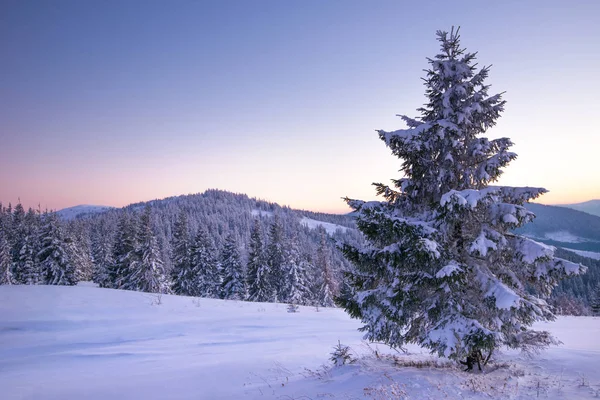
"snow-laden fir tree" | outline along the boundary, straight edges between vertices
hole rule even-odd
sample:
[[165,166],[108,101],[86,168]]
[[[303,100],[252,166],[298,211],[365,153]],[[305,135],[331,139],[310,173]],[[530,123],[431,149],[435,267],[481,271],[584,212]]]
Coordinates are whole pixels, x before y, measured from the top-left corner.
[[270,271],[271,287],[273,291],[273,296],[269,301],[275,302],[282,301],[281,298],[286,296],[283,292],[285,285],[284,268],[285,256],[283,227],[280,215],[275,213],[272,223],[269,230],[269,240],[267,250],[267,259]]
[[309,265],[302,257],[300,251],[297,237],[294,235],[287,241],[287,245],[285,246],[283,274],[283,290],[280,295],[280,301],[283,302],[298,305],[308,305],[310,298],[310,291],[308,287],[307,276],[307,268]]
[[223,275],[223,279],[221,292],[224,299],[239,300],[244,300],[247,296],[244,270],[240,255],[239,246],[235,236],[232,232],[227,238],[221,256],[221,266]]
[[13,278],[18,282],[22,281],[20,274],[19,262],[20,256],[20,250],[27,235],[26,213],[20,201],[14,208],[12,214],[10,215],[11,225],[8,238],[11,247],[11,251],[13,266]]
[[138,255],[138,261],[132,269],[132,272],[128,278],[127,289],[152,293],[167,293],[169,286],[165,274],[164,268],[153,227],[151,207],[147,206],[141,217],[138,242],[139,246],[137,251]]
[[173,284],[172,289],[174,293],[179,295],[194,296],[198,295],[197,290],[197,285],[198,273],[192,266],[191,258],[192,252],[192,246],[187,217],[187,213],[181,212],[174,226],[172,244],[172,252],[173,268],[171,272],[171,277]]
[[19,283],[29,285],[33,285],[41,283],[42,279],[39,263],[36,262],[36,253],[37,255],[36,245],[34,239],[36,236],[34,232],[23,239],[19,255],[19,261],[17,265],[17,270],[19,273]]
[[77,225],[70,229],[67,235],[68,246],[71,256],[72,261],[75,265],[76,269],[76,281],[88,281],[92,280],[94,269],[90,239],[88,235],[88,230],[84,229],[82,225]]
[[49,285],[74,285],[77,283],[76,268],[72,258],[71,242],[64,232],[56,214],[54,213],[46,213],[43,217],[43,225],[40,231],[40,249],[37,255],[40,265],[42,277],[42,283]]
[[535,216],[522,205],[547,191],[541,188],[520,188],[488,186],[499,178],[504,167],[517,156],[508,149],[513,143],[507,138],[491,140],[480,135],[495,124],[505,105],[500,94],[489,95],[486,80],[490,68],[476,69],[475,55],[460,48],[458,30],[450,32],[437,32],[442,51],[429,64],[425,81],[427,101],[418,118],[401,117],[409,128],[390,132],[378,131],[380,138],[402,162],[403,177],[393,181],[393,187],[376,183],[377,193],[386,200],[367,202],[347,199],[350,206],[356,210],[358,227],[367,239],[368,245],[362,249],[347,245],[342,250],[357,268],[347,274],[352,290],[338,301],[352,316],[363,321],[366,338],[395,346],[416,343],[438,354],[455,359],[487,353],[501,346],[525,349],[537,349],[555,342],[549,333],[529,328],[535,322],[555,319],[545,299],[561,278],[584,272],[584,266],[554,257],[554,248],[514,234],[514,229],[532,220]]
[[115,241],[112,258],[114,262],[108,269],[106,283],[108,288],[135,290],[131,284],[131,276],[136,269],[139,258],[138,247],[139,249],[138,236],[138,222],[136,217],[124,211],[120,216],[118,221]]
[[330,307],[334,306],[334,294],[336,290],[335,281],[331,267],[330,256],[327,246],[326,247],[327,235],[325,230],[320,226],[320,243],[317,249],[316,265],[319,275],[316,303],[321,306],[326,307]]
[[206,230],[202,226],[197,232],[192,249],[192,267],[197,273],[197,277],[196,284],[198,292],[198,296],[204,297],[219,298],[221,286],[221,277],[217,254],[214,243]]
[[274,291],[272,287],[269,267],[264,247],[260,221],[259,219],[255,219],[252,227],[249,246],[250,248],[247,267],[247,278],[248,300],[259,302],[269,302],[274,296]]
[[593,314],[594,315],[600,315],[600,282],[598,282],[594,288],[591,295],[590,302],[590,307]]
[[91,247],[93,261],[94,267],[91,279],[101,287],[112,287],[110,271],[115,264],[113,256],[113,238],[114,234],[108,226],[107,221],[101,219],[94,234]]
[[41,283],[42,279],[40,266],[36,256],[40,249],[40,219],[41,213],[37,212],[30,208],[26,214],[23,221],[24,225],[23,231],[24,235],[17,245],[18,254],[18,258],[14,268],[17,281],[21,284],[25,284],[29,285]]
[[10,285],[15,283],[13,278],[12,267],[13,263],[12,262],[11,249],[10,244],[4,230],[0,229],[0,285]]

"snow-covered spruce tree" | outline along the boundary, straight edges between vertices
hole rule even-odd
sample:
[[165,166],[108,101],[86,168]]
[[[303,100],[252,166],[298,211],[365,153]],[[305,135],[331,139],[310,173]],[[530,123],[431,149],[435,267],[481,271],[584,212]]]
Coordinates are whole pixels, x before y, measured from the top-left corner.
[[34,239],[36,237],[35,232],[25,237],[21,246],[17,270],[19,271],[20,282],[21,284],[32,285],[41,283],[42,279],[40,267],[39,263],[36,262],[36,255],[37,251]]
[[221,278],[216,251],[214,243],[206,230],[202,226],[198,231],[193,244],[192,253],[192,268],[196,277],[195,285],[197,289],[197,295],[203,297],[220,298]]
[[326,231],[322,228],[320,228],[320,243],[317,250],[316,265],[319,272],[319,276],[316,301],[318,305],[325,307],[330,307],[334,306],[334,294],[336,290],[335,283],[331,266],[329,251],[326,244]]
[[594,315],[600,315],[600,282],[598,283],[597,283],[593,291],[592,292],[590,300],[590,307],[593,314]]
[[24,219],[25,227],[25,234],[18,247],[18,260],[14,266],[14,270],[16,277],[18,283],[27,285],[38,284],[42,282],[42,276],[40,266],[36,256],[40,249],[40,214],[30,208],[26,214]]
[[250,247],[247,269],[247,278],[248,300],[259,302],[269,302],[274,296],[273,289],[271,285],[270,273],[264,247],[260,223],[259,219],[255,219],[251,232],[249,248]]
[[534,322],[555,319],[545,299],[562,278],[584,272],[584,266],[553,257],[554,248],[514,234],[513,229],[531,221],[535,216],[522,205],[547,191],[541,188],[520,188],[487,186],[501,176],[502,170],[517,155],[507,150],[512,144],[508,138],[490,140],[480,135],[496,123],[505,104],[500,94],[488,96],[488,66],[476,71],[474,54],[460,48],[458,30],[450,32],[437,32],[442,52],[429,62],[425,83],[428,102],[420,111],[420,118],[402,117],[409,128],[392,132],[378,131],[380,138],[402,162],[403,177],[393,181],[393,187],[375,183],[378,192],[386,201],[369,202],[347,199],[348,204],[357,211],[357,225],[369,243],[363,248],[343,245],[343,253],[357,268],[346,275],[352,288],[348,296],[339,298],[339,302],[353,317],[362,319],[367,339],[385,342],[394,347],[414,342],[440,355],[458,360],[467,356],[480,356],[502,346],[527,350],[539,349],[555,342],[549,333],[530,329]]
[[271,286],[274,296],[268,301],[276,302],[281,301],[281,298],[286,296],[283,292],[285,286],[284,267],[285,258],[284,249],[284,243],[283,226],[279,214],[275,213],[272,223],[269,230],[269,241],[267,249],[267,260],[270,272]]
[[174,225],[172,244],[171,243],[172,252],[173,268],[171,272],[171,277],[173,284],[172,290],[174,294],[191,296],[196,295],[196,274],[192,268],[191,257],[192,251],[192,246],[187,218],[187,214],[182,211],[179,215],[177,220]]
[[287,242],[287,246],[285,246],[283,274],[283,290],[280,296],[280,301],[287,303],[293,304],[308,305],[310,298],[310,291],[308,287],[307,276],[307,269],[308,263],[303,260],[299,250],[298,239],[294,234]]
[[101,220],[94,235],[94,240],[92,240],[92,254],[94,267],[91,279],[101,287],[112,287],[110,272],[115,263],[113,256],[113,234],[105,220]]
[[40,231],[40,241],[41,246],[37,255],[40,265],[42,277],[42,283],[49,285],[75,285],[77,282],[76,271],[76,267],[72,259],[71,242],[66,236],[55,213],[46,213],[43,217],[43,225]]
[[137,260],[128,279],[128,289],[151,293],[166,293],[169,287],[165,275],[162,261],[155,234],[153,229],[151,208],[148,205],[141,217],[138,240],[139,246],[137,252],[138,253]]
[[127,212],[123,212],[119,217],[115,242],[113,249],[113,258],[114,263],[107,268],[106,279],[103,280],[106,287],[118,289],[136,290],[131,282],[130,278],[136,269],[136,265],[139,261],[138,252],[139,245],[138,240],[138,222],[136,216],[132,215]]
[[234,234],[232,232],[226,239],[221,258],[221,265],[223,273],[223,279],[221,291],[224,299],[239,300],[244,300],[247,294],[246,289],[244,270],[240,255],[239,246]]
[[14,282],[22,282],[20,263],[19,264],[20,254],[20,250],[27,235],[28,227],[26,221],[26,213],[20,201],[15,207],[11,215],[11,226],[10,233],[7,238],[10,244],[13,264],[12,269]]
[[11,248],[7,236],[4,231],[0,228],[0,285],[10,285],[15,283],[14,280],[12,270],[12,263]]
[[93,271],[94,270],[90,239],[88,230],[81,225],[74,225],[76,226],[71,228],[66,236],[71,259],[76,268],[76,281],[88,281],[92,279]]

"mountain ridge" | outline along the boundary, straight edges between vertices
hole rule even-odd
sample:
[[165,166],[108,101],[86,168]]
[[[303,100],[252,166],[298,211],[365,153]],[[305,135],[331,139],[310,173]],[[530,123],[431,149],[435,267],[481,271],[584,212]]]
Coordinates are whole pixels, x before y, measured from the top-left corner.
[[83,218],[91,215],[100,213],[116,208],[110,206],[96,205],[83,204],[74,206],[61,209],[55,213],[63,220],[67,221],[79,218]]
[[600,216],[600,198],[578,203],[559,205],[558,206],[572,209],[588,213],[596,216]]

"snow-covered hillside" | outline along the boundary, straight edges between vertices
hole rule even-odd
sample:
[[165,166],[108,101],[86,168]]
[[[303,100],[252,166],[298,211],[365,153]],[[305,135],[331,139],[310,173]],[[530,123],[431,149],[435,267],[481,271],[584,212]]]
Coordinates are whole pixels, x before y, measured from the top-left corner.
[[302,217],[299,223],[311,229],[316,229],[321,226],[329,235],[333,235],[337,231],[346,232],[349,228],[339,225],[331,223],[320,221],[305,217]]
[[575,253],[581,256],[593,259],[594,260],[600,260],[600,253],[596,252],[584,251],[566,248],[564,249]]
[[[337,231],[344,233],[350,228],[340,225],[328,222],[317,220],[304,216],[299,220],[300,224],[308,228],[313,230],[322,227],[329,235],[333,235]],[[273,216],[273,212],[258,210],[251,210],[251,216],[271,217]]]
[[589,241],[584,238],[579,237],[567,231],[557,231],[553,232],[546,232],[543,239],[546,239],[558,242],[571,243],[583,243]]
[[[560,399],[591,398],[600,393],[599,344],[600,318],[562,318],[544,327],[555,333],[564,343],[530,359],[510,351],[501,355],[496,365],[484,374],[463,372],[452,363],[435,368],[397,367],[388,354],[397,356],[395,363],[421,366],[435,360],[417,348],[409,348],[410,356],[388,350],[382,345],[370,345],[371,350],[378,348],[379,359],[361,339],[360,324],[338,309],[300,308],[300,313],[287,313],[285,305],[202,299],[86,287],[32,286],[0,286],[0,385],[3,399],[234,399],[486,399],[493,398],[520,399],[541,398]],[[330,367],[329,354],[337,341],[350,346],[359,360],[355,364],[334,368]]]
[[600,252],[600,217],[583,212],[564,207],[543,205],[534,203],[530,203],[525,206],[537,216],[532,223],[526,224],[517,230],[518,233],[535,238],[540,241],[554,246],[585,251]]
[[79,217],[91,215],[107,211],[113,208],[108,206],[88,205],[78,205],[57,211],[57,215],[64,220],[72,220]]

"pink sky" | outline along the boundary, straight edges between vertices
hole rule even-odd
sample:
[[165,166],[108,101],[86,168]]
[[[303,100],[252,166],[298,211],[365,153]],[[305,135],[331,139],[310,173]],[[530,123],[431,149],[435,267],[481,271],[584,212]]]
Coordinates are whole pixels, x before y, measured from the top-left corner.
[[428,3],[410,4],[399,2],[307,2],[265,2],[258,5],[242,2],[208,5],[202,2],[183,3],[177,8],[167,3],[111,2],[11,3],[0,11],[0,49],[5,57],[0,76],[0,121],[0,200],[53,209],[82,204],[121,206],[136,202],[217,188],[246,194],[298,208],[330,212],[348,211],[340,197],[374,199],[371,183],[398,178],[399,163],[376,136],[375,129],[395,130],[404,127],[396,114],[415,115],[424,100],[421,78],[429,58],[439,51],[434,31],[461,24],[463,46],[478,53],[480,65],[493,64],[490,76],[491,92],[505,92],[508,107],[489,137],[510,136],[520,157],[508,167],[500,184],[516,186],[542,186],[551,191],[539,200],[545,204],[572,203],[600,198],[600,165],[596,154],[600,146],[597,124],[600,84],[596,71],[600,58],[600,2],[583,1],[574,6],[562,1],[489,3],[467,1],[438,4],[433,14]]

